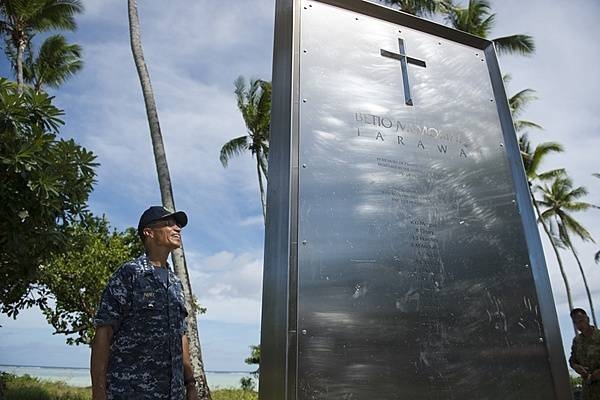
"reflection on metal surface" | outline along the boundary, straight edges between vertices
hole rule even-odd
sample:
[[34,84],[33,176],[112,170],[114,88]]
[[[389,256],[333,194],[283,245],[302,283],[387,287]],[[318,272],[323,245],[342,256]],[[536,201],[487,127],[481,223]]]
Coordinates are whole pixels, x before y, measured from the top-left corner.
[[[297,399],[375,399],[556,399],[540,311],[522,226],[502,132],[484,51],[405,27],[398,39],[399,26],[318,2],[304,1],[301,12],[300,63],[299,108],[298,232],[302,245],[298,249],[298,278]],[[407,68],[408,62],[426,59],[428,68]],[[402,80],[398,74],[398,64],[381,55],[390,56],[401,62]],[[411,58],[407,56],[402,43],[410,43]],[[393,55],[389,50],[399,45],[400,52]]]

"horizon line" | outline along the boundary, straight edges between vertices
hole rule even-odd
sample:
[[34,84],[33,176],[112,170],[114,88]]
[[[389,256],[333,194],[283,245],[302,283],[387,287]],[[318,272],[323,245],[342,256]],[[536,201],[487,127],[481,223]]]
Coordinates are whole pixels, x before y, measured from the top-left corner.
[[[39,365],[13,364],[0,364],[0,367],[24,367],[43,368],[66,369],[82,369],[89,370],[89,367],[69,367],[61,366]],[[250,374],[254,371],[232,370],[205,370],[205,373],[246,373]]]

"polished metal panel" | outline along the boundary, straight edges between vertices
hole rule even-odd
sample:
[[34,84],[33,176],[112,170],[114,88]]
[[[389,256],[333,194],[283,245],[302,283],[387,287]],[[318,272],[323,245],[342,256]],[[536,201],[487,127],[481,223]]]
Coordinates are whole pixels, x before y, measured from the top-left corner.
[[291,0],[278,0],[276,4],[275,35],[272,84],[273,82],[270,144],[268,184],[267,192],[268,204],[266,218],[261,331],[261,353],[259,393],[261,399],[282,400],[295,397],[294,392],[290,398],[286,392],[295,388],[297,343],[295,330],[296,322],[295,284],[290,297],[290,282],[295,282],[296,277],[297,233],[296,229],[297,213],[297,167],[297,154],[298,110],[294,99],[298,83],[297,75],[299,2]]
[[571,397],[558,324],[538,233],[494,50],[489,41],[361,0],[277,0],[273,70],[273,99],[264,276],[260,396],[261,400],[330,399],[567,399]]
[[549,360],[554,380],[555,391],[558,398],[571,399],[572,395],[562,344],[561,334],[558,321],[542,246],[539,235],[537,220],[532,205],[528,182],[524,172],[521,156],[514,129],[499,67],[493,46],[489,46],[485,51],[487,55],[486,59],[498,108],[500,120],[507,149],[507,157],[510,165],[514,183],[517,190],[517,203],[523,224],[524,232],[529,252],[533,276],[539,303],[540,313],[545,334],[545,342],[549,352]]
[[[564,399],[571,395],[554,382],[566,378],[566,367],[551,366],[547,332],[556,336],[557,327],[544,326],[534,276],[545,274],[538,268],[533,272],[529,247],[538,245],[526,237],[519,207],[527,207],[522,181],[517,183],[514,138],[502,133],[508,129],[499,112],[499,90],[489,69],[494,52],[318,1],[303,0],[300,12],[299,85],[295,94],[299,107],[299,144],[298,167],[297,265],[287,267],[297,275],[297,305],[297,333],[297,382],[286,396],[301,399]],[[537,288],[551,302],[546,274]],[[290,295],[294,298],[295,278],[290,275]]]

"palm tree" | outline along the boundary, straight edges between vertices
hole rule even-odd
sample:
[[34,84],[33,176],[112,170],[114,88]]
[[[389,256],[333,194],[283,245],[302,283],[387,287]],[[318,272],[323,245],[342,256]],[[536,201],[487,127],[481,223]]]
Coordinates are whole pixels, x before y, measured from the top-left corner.
[[528,139],[527,134],[523,134],[519,139],[519,145],[526,175],[530,186],[530,194],[532,202],[538,216],[538,221],[541,225],[549,240],[556,257],[565,287],[569,306],[569,310],[574,309],[570,286],[560,253],[558,249],[560,245],[559,239],[552,232],[551,227],[545,219],[541,217],[542,213],[539,207],[538,201],[535,197],[534,192],[537,187],[532,187],[534,182],[539,181],[545,181],[551,179],[564,173],[564,169],[559,169],[543,172],[538,172],[542,161],[548,154],[563,151],[563,147],[559,143],[553,142],[548,142],[540,144],[534,148],[532,144]]
[[[42,43],[37,54],[33,52],[31,44],[27,47],[23,64],[23,78],[25,83],[31,84],[36,92],[42,91],[45,86],[57,88],[69,78],[79,71],[83,66],[83,62],[81,58],[82,51],[81,46],[74,44],[68,44],[64,36],[57,34],[49,37]],[[16,53],[12,47],[7,47],[5,51],[16,70]]]
[[256,157],[256,166],[262,206],[263,218],[266,218],[266,203],[264,183],[267,179],[268,165],[267,161],[269,146],[270,113],[271,107],[271,83],[267,81],[251,79],[247,87],[244,78],[239,76],[234,83],[238,109],[242,114],[247,130],[247,134],[233,139],[223,145],[220,152],[220,160],[223,166],[227,166],[230,158],[248,150]]
[[[531,121],[519,119],[530,102],[537,99],[536,91],[532,89],[524,89],[511,96],[508,100],[509,106],[511,113],[516,134],[523,134],[525,129],[537,129],[542,130],[543,128],[539,125]],[[502,78],[505,86],[508,86],[512,78],[510,74],[505,74]]]
[[524,133],[519,139],[518,142],[524,166],[525,173],[530,183],[540,180],[541,181],[546,181],[565,173],[564,169],[556,169],[544,172],[538,172],[544,158],[551,153],[559,153],[564,151],[563,147],[560,143],[554,142],[545,142],[538,145],[534,148],[532,142],[528,139],[528,134]]
[[578,211],[585,211],[593,206],[589,203],[577,200],[586,195],[588,191],[583,187],[573,188],[572,180],[563,174],[554,179],[551,185],[537,186],[543,195],[543,198],[538,203],[547,209],[541,213],[541,219],[549,220],[553,219],[559,231],[559,236],[562,241],[572,252],[578,264],[579,269],[582,276],[587,295],[594,324],[597,325],[593,303],[586,276],[577,253],[573,245],[571,238],[571,233],[575,234],[585,241],[594,241],[587,229],[580,224],[569,212]]
[[41,45],[37,56],[30,53],[25,61],[24,68],[24,78],[25,82],[32,84],[35,90],[39,92],[45,86],[57,88],[69,78],[79,71],[83,66],[83,62],[81,59],[82,50],[80,45],[74,44],[69,44],[64,36],[60,35],[54,35],[47,38]]
[[80,0],[1,0],[0,5],[0,30],[5,36],[7,42],[16,50],[16,72],[19,91],[22,92],[24,84],[23,63],[25,52],[35,32],[42,32],[54,29],[71,30],[76,29],[75,14],[84,11]]
[[[429,17],[435,14],[445,14],[445,19],[453,28],[484,38],[488,38],[495,22],[495,14],[491,13],[491,8],[488,0],[469,0],[468,6],[464,8],[454,5],[453,0],[380,0],[387,4],[397,6],[401,11],[418,16],[425,17]],[[523,55],[531,55],[535,50],[535,45],[532,37],[528,35],[520,34],[492,39],[499,54],[507,54],[515,53]]]
[[[131,49],[140,81],[148,119],[150,132],[163,207],[174,211],[175,207],[169,171],[161,133],[156,105],[149,75],[144,58],[140,34],[140,26],[136,0],[128,0],[128,9]],[[197,381],[199,395],[201,399],[211,399],[203,364],[199,339],[194,301],[183,248],[173,251],[172,259],[174,271],[183,284],[188,314],[187,335],[189,339],[190,354],[194,371],[194,375]]]
[[[456,29],[484,38],[488,38],[495,22],[495,14],[491,13],[490,4],[488,0],[469,0],[468,6],[464,8],[453,6],[448,9],[446,18],[450,25]],[[532,37],[528,35],[519,34],[492,39],[499,54],[514,53],[525,55],[531,55],[535,50],[535,45]]]
[[410,14],[422,17],[429,17],[437,13],[448,11],[451,6],[451,2],[447,0],[383,0],[383,2],[393,6],[397,6],[400,11]]

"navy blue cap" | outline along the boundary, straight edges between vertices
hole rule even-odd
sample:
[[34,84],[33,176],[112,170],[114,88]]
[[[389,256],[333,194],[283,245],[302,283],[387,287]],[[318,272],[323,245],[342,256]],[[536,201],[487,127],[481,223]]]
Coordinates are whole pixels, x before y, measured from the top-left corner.
[[151,206],[141,215],[138,226],[138,234],[141,236],[144,228],[156,221],[169,218],[174,218],[178,225],[183,228],[188,222],[188,218],[186,214],[182,211],[172,212],[161,206]]

